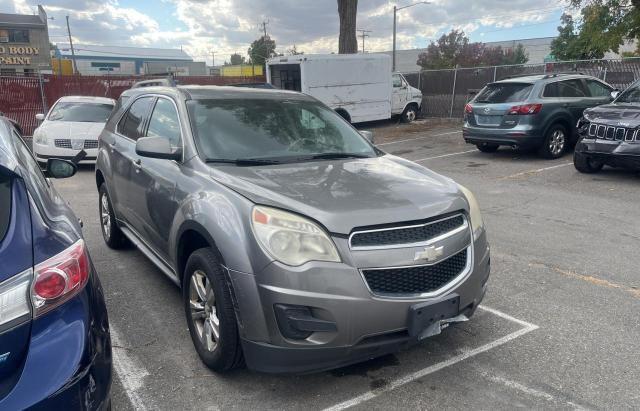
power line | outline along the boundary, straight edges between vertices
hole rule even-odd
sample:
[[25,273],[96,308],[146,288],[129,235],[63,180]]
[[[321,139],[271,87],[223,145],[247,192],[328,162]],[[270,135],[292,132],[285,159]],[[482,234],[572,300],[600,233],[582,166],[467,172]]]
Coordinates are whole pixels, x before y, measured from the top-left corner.
[[362,39],[362,53],[365,53],[365,38],[371,36],[367,33],[371,33],[372,31],[370,30],[360,29],[355,30],[361,32],[360,36]]

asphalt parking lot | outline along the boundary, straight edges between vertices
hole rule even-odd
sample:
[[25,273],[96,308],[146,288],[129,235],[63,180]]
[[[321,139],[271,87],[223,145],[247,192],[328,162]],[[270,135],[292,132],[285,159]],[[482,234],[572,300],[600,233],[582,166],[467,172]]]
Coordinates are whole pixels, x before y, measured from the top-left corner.
[[470,409],[554,408],[569,409],[640,409],[640,277],[639,270],[640,220],[638,216],[640,174],[607,168],[595,176],[579,174],[573,167],[570,155],[551,161],[507,149],[486,155],[463,143],[459,127],[416,125],[376,124],[374,128],[381,149],[414,160],[472,189],[480,202],[492,245],[492,275],[486,300],[471,321],[453,326],[413,349],[338,370],[307,376],[272,376],[241,370],[225,376],[214,375],[200,361],[192,346],[181,303],[180,291],[137,250],[113,251],[105,247],[100,233],[93,170],[85,167],[73,178],[54,182],[84,223],[85,237],[105,291],[112,330],[116,376],[113,389],[113,409],[345,409],[435,408]]

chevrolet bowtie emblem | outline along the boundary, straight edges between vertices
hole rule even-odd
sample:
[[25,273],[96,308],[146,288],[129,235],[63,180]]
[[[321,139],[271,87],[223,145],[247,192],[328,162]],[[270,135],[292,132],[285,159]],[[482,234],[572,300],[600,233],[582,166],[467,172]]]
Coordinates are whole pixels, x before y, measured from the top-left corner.
[[443,255],[443,246],[438,247],[431,246],[424,248],[424,250],[415,253],[414,261],[425,260],[429,262],[436,260]]

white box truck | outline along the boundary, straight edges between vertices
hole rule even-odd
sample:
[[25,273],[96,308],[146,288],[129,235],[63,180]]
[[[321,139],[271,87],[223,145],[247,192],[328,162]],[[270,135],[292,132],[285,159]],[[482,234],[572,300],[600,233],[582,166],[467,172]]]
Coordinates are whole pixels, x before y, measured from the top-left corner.
[[388,119],[395,115],[402,115],[403,120],[410,122],[416,118],[422,102],[422,94],[417,88],[411,87],[401,73],[391,73],[391,58],[384,54],[331,54],[327,55],[301,55],[273,57],[266,62],[267,81],[277,88],[301,92],[314,97],[326,104],[352,123]]

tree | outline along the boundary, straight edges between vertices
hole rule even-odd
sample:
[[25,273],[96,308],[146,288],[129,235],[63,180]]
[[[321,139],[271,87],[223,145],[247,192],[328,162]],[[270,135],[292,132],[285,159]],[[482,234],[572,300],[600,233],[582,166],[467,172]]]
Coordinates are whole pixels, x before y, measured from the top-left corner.
[[252,43],[248,50],[248,53],[250,57],[252,64],[261,65],[265,65],[266,60],[272,57],[276,56],[276,45],[275,41],[271,39],[268,35],[263,35]]
[[483,43],[478,42],[470,43],[464,32],[456,30],[452,30],[449,34],[444,34],[435,42],[430,43],[425,53],[421,53],[418,58],[417,64],[426,69],[441,69],[452,68],[457,66],[464,67],[473,67],[512,64],[522,64],[528,62],[528,57],[523,46],[520,44],[513,50],[509,49],[505,50],[501,47],[488,47]]
[[337,0],[340,26],[339,37],[339,54],[354,54],[358,52],[356,33],[357,0]]
[[592,50],[605,52],[610,50],[617,53],[620,46],[629,40],[640,40],[640,0],[571,0],[570,5],[575,8],[581,8],[582,22],[577,33],[580,39],[580,45],[587,46]]
[[559,60],[596,59],[603,58],[605,53],[610,50],[617,52],[620,45],[626,40],[623,33],[627,31],[620,26],[612,25],[611,21],[614,17],[605,6],[595,4],[585,6],[581,11],[581,20],[578,26],[571,15],[564,13],[561,18],[561,24],[558,28],[558,36],[552,41],[551,50],[555,57]]
[[224,65],[236,65],[247,64],[245,57],[237,53],[235,53],[230,56],[230,60],[229,62],[225,62]]

